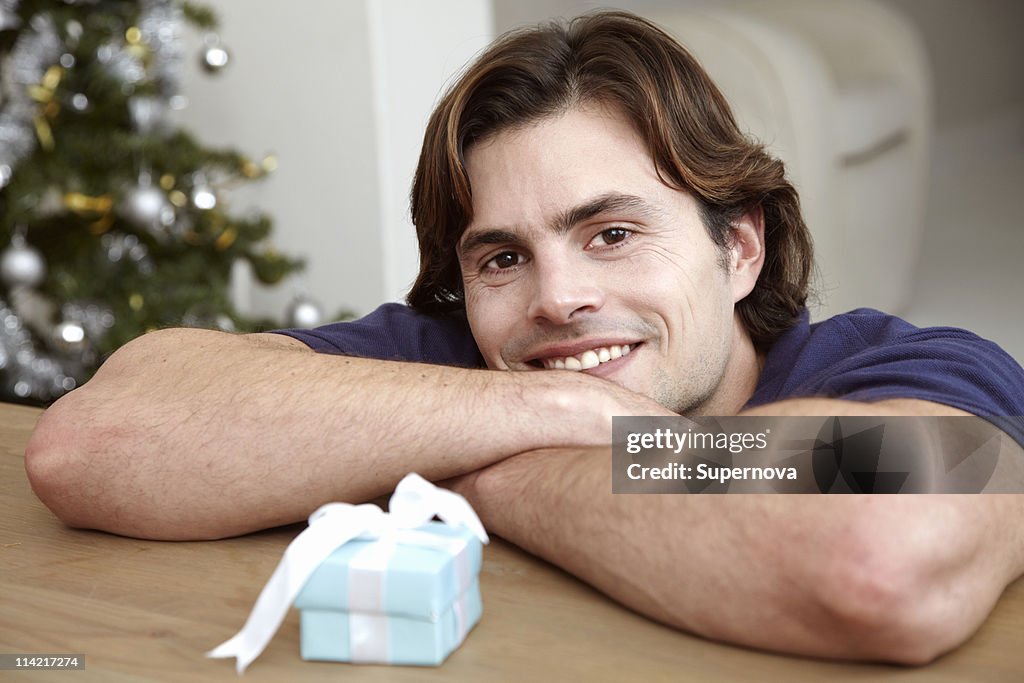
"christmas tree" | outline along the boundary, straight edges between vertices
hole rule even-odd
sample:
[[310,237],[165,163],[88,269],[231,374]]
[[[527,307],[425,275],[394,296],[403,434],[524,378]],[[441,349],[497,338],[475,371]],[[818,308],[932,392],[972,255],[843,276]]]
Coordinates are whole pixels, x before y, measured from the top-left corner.
[[297,260],[280,255],[266,244],[272,222],[264,215],[233,216],[225,209],[225,190],[235,184],[260,178],[274,168],[273,156],[255,162],[231,150],[208,149],[170,122],[173,112],[188,102],[178,89],[185,21],[205,33],[200,63],[212,74],[225,67],[230,56],[216,35],[216,18],[206,7],[166,0],[0,0],[0,399],[47,402],[83,383],[112,351],[145,331],[179,325],[246,331],[278,326],[274,321],[246,319],[235,310],[229,296],[232,265],[241,258],[249,263],[258,281],[271,285],[302,266]]

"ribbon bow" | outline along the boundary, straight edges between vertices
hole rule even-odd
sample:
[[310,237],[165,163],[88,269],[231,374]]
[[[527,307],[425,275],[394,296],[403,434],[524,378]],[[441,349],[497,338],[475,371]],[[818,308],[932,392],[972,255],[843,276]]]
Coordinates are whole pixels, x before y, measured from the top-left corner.
[[484,544],[488,542],[486,531],[473,509],[461,495],[435,486],[417,474],[411,472],[399,482],[389,502],[389,514],[373,504],[352,505],[345,503],[330,503],[320,507],[309,518],[309,526],[292,541],[270,579],[261,592],[243,628],[235,635],[206,654],[210,658],[236,657],[236,670],[239,675],[259,656],[276,632],[290,607],[310,576],[335,549],[357,538],[370,540],[393,536],[398,531],[417,528],[429,522],[435,515],[450,526],[466,525]]

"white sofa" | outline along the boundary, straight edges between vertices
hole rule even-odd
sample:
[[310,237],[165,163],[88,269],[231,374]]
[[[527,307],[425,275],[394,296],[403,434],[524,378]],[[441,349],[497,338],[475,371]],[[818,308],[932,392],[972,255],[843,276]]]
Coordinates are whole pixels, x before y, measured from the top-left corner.
[[816,318],[866,305],[898,314],[905,308],[910,292],[922,235],[928,178],[928,152],[931,129],[931,77],[923,42],[909,21],[892,8],[873,0],[750,0],[730,4],[659,10],[647,15],[677,36],[699,59],[728,98],[742,127],[785,161],[788,173],[800,192],[804,214],[814,236],[819,268],[816,280],[821,306],[812,310]]

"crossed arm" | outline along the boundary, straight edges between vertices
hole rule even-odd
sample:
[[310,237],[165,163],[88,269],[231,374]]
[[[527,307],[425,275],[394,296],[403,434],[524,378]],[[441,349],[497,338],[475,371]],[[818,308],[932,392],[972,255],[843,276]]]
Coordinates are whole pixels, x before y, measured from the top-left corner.
[[1007,584],[1024,572],[1024,500],[1019,496],[788,496],[761,494],[720,496],[612,495],[608,448],[535,450],[450,482],[452,487],[467,496],[488,529],[576,575],[618,601],[654,619],[709,638],[769,650],[820,657],[924,664],[965,642],[984,621]]
[[[42,417],[25,456],[30,479],[40,498],[68,524],[149,538],[216,538],[300,520],[325,501],[363,501],[387,492],[409,470],[449,484],[469,497],[489,529],[579,576],[629,607],[665,623],[715,639],[796,654],[923,663],[960,644],[980,625],[1007,584],[1024,571],[1024,503],[1016,496],[817,497],[811,496],[612,496],[606,442],[612,414],[665,414],[656,404],[594,378],[566,373],[500,373],[315,355],[299,342],[275,335],[231,336],[196,330],[173,330],[144,336],[116,353],[89,384],[58,402]],[[769,411],[942,411],[942,407],[916,402],[871,406],[818,402],[769,406]]]
[[592,378],[578,375],[484,371],[316,354],[298,340],[275,334],[233,335],[204,330],[178,329],[152,333],[136,339],[113,354],[90,382],[56,402],[41,418],[26,451],[26,468],[35,493],[67,524],[139,537],[174,540],[220,538],[305,519],[318,506],[329,501],[363,502],[391,491],[399,479],[412,470],[434,481],[471,472],[519,452],[543,447],[597,445],[608,439],[613,414],[641,414],[658,406],[627,391],[606,391]]

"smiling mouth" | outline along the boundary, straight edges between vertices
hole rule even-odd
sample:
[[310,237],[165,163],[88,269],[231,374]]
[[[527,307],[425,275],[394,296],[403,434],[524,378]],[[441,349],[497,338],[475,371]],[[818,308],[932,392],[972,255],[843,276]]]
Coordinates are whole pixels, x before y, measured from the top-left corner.
[[546,369],[561,369],[575,371],[581,371],[591,369],[603,364],[620,358],[627,355],[641,344],[635,344],[615,345],[590,349],[575,355],[560,357],[552,357],[531,360],[528,364],[534,367]]

